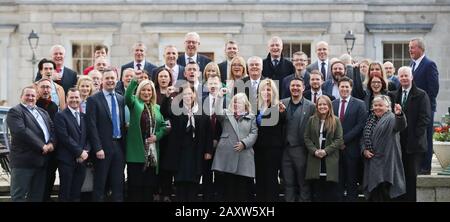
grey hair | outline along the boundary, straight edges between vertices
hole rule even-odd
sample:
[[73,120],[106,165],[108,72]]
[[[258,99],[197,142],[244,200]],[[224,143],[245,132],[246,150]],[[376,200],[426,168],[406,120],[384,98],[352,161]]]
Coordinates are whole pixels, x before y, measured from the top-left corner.
[[406,72],[410,75],[412,76],[412,71],[411,67],[407,66],[403,66],[399,68],[397,72],[399,74],[401,72]]
[[374,103],[377,102],[381,101],[384,102],[390,112],[391,110],[392,112],[391,103],[389,96],[383,95],[379,95],[375,96],[372,102],[372,107]]
[[419,48],[421,48],[424,52],[425,50],[425,44],[423,38],[417,37],[416,38],[412,38],[410,41],[410,42],[415,41],[417,42]]

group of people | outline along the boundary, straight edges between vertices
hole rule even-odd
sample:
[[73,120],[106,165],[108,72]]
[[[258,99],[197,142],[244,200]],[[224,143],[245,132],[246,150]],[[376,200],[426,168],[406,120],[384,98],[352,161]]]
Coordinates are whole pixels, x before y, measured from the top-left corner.
[[164,64],[158,67],[145,60],[146,46],[140,41],[133,46],[134,60],[118,69],[109,64],[107,46],[99,45],[94,48],[94,64],[79,76],[64,65],[65,49],[58,44],[51,48],[51,60],[43,59],[38,63],[39,71],[34,84],[23,89],[21,95],[21,103],[11,108],[7,116],[7,124],[12,134],[11,163],[11,197],[13,201],[49,201],[57,168],[60,182],[59,201],[80,201],[87,168],[93,165],[92,201],[199,201],[199,192],[204,201],[281,201],[279,193],[284,192],[284,201],[356,201],[361,190],[369,201],[416,201],[416,175],[430,169],[431,163],[428,158],[433,117],[439,85],[436,65],[424,55],[425,47],[422,39],[411,39],[409,48],[413,65],[399,68],[396,76],[392,63],[364,62],[354,64],[347,54],[338,59],[328,59],[329,47],[323,40],[316,45],[317,61],[308,65],[308,56],[302,52],[294,52],[291,61],[282,56],[282,39],[274,36],[269,40],[267,58],[252,56],[246,60],[240,56],[238,44],[229,40],[225,45],[226,61],[218,64],[197,53],[200,43],[199,34],[192,32],[185,35],[185,53],[179,56],[176,46],[168,45],[164,48]]

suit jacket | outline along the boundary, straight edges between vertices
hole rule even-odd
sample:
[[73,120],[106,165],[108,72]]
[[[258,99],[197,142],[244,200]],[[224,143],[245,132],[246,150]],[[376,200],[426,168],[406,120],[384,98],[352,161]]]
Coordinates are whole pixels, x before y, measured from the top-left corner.
[[[207,57],[203,55],[197,53],[197,61],[196,61],[199,66],[201,74],[203,71],[205,67],[211,60]],[[185,54],[183,54],[179,56],[177,60],[177,64],[182,66],[185,67],[186,65],[186,61]]]
[[[273,66],[270,53],[267,56],[267,58],[263,60],[263,65],[262,76],[267,77],[265,78],[270,78],[273,80],[277,80],[281,82],[286,76],[290,74],[295,72],[295,69],[291,61],[285,59],[282,54],[276,67]],[[280,96],[283,93],[280,89]]]
[[[431,113],[430,102],[426,92],[420,89],[413,83],[413,84],[407,98],[406,104],[402,110],[406,117],[407,123],[407,128],[400,132],[400,138],[402,149],[402,151],[406,151],[408,154],[427,151],[427,135],[426,137],[427,128],[431,119]],[[391,104],[401,104],[403,94],[401,86],[398,90],[389,92],[394,102]]]
[[[283,78],[281,87],[282,91],[281,98],[287,98],[291,96],[290,89],[289,90],[290,82],[293,78],[294,80],[295,74],[296,73],[293,73]],[[303,78],[304,86],[305,86],[304,91],[310,89],[310,85],[309,83],[310,77],[310,73],[307,71],[306,71]]]
[[[312,94],[311,89],[304,91],[303,94],[304,98],[305,98],[314,103],[314,101],[312,99]],[[322,89],[322,95],[328,96],[331,101],[334,101],[336,98],[333,96],[327,93],[325,93]]]
[[[8,111],[6,121],[11,133],[11,148],[9,156],[11,168],[40,168],[46,166],[47,159],[47,155],[42,154],[42,148],[46,143],[44,133],[34,116],[28,109],[21,104],[20,104],[13,107]],[[36,106],[36,110],[39,112],[45,123],[50,134],[50,137],[48,143],[52,143],[56,146],[54,136],[53,123],[45,110]]]
[[[318,64],[322,62],[319,60],[317,61],[316,61],[307,66],[307,71],[310,72],[313,70],[319,70],[317,71],[321,72],[321,64]],[[332,79],[331,68],[330,60],[328,58],[328,65],[327,70],[326,77],[324,81],[326,81],[330,79]]]
[[[171,125],[171,130],[168,139],[168,145],[164,155],[161,160],[161,168],[175,173],[179,170],[180,164],[180,154],[185,146],[184,141],[185,135],[186,137],[187,124],[189,120],[188,116],[184,113],[178,114],[172,111],[171,107],[176,100],[173,100],[165,97],[161,105],[161,110],[163,115],[169,118]],[[200,175],[202,171],[202,165],[204,154],[206,150],[206,147],[211,146],[212,139],[208,138],[212,134],[208,133],[211,131],[209,117],[206,115],[202,114],[202,110],[200,106],[196,113],[194,113],[195,129],[195,136],[192,146],[195,153],[193,161],[193,167],[197,175]],[[184,110],[182,107],[179,111]],[[180,103],[178,107],[180,107]]]
[[439,90],[439,75],[437,67],[434,61],[430,60],[427,56],[424,56],[422,60],[418,66],[417,66],[413,72],[414,81],[417,87],[423,90],[428,94],[430,102],[432,112],[436,112],[436,98],[438,94]]
[[[148,73],[150,81],[152,78],[153,70],[157,68],[157,67],[148,61],[146,59],[145,64],[145,65],[143,69]],[[122,79],[123,71],[128,68],[130,68],[134,69],[134,61],[131,61],[131,62],[121,66],[121,74],[119,80],[121,80]]]
[[227,60],[223,62],[218,64],[221,76],[221,79],[222,83],[225,83],[227,79],[228,67],[228,62]]
[[56,114],[55,119],[55,129],[56,135],[58,142],[56,150],[57,159],[66,164],[73,166],[77,164],[76,160],[81,154],[83,150],[89,151],[87,139],[87,129],[85,117],[85,113],[80,113],[80,126],[79,126],[75,117],[72,113],[68,107],[62,111]]
[[[258,128],[257,128],[255,115],[249,113],[238,120],[234,119],[234,114],[226,109],[221,109],[220,102],[216,106],[217,119],[219,120],[222,126],[222,132],[219,143],[218,143],[212,166],[212,170],[248,177],[255,177],[255,171],[254,152],[253,147],[256,141],[258,133]],[[233,147],[237,142],[241,142],[244,144],[245,148],[239,152],[235,151]]]
[[[208,116],[210,118],[210,122],[211,130],[212,130],[211,114],[213,110],[210,109],[210,102],[209,93],[204,93],[202,98],[203,102],[203,110],[204,114]],[[220,137],[222,133],[222,128],[220,122],[219,122],[216,117],[215,129],[214,131],[208,132],[206,133],[210,134],[209,139],[219,141]],[[208,146],[206,147],[205,148],[205,152],[213,155],[215,152],[215,148],[212,146]],[[225,108],[226,104],[225,105],[225,100],[223,100],[223,106],[221,107]],[[213,141],[207,141],[207,144],[213,144]]]
[[[113,134],[113,129],[111,116],[111,112],[105,97],[102,90],[100,91],[89,97],[88,96],[86,112],[87,116],[87,122],[89,137],[89,141],[91,145],[92,155],[95,155],[95,153],[102,149],[105,153],[107,155],[113,152],[112,148]],[[115,95],[118,103],[119,111],[120,125],[122,140],[122,142],[126,135],[125,122],[124,99],[121,95],[116,93]]]
[[[352,157],[356,158],[360,157],[360,141],[364,125],[365,125],[368,114],[365,104],[363,101],[353,97],[351,97],[347,104],[347,108],[344,115],[344,120],[341,124],[343,129],[343,136],[345,147],[344,152],[348,154]],[[341,99],[337,99],[332,102],[334,114],[337,116],[339,116],[340,103]]]
[[[71,69],[70,69],[65,66],[64,65],[63,76],[61,80],[58,84],[62,86],[64,90],[65,94],[67,94],[68,90],[71,88],[76,86],[78,77],[76,72]],[[35,82],[41,79],[42,77],[42,76],[38,70],[37,76],[36,74]]]
[[[317,116],[313,115],[309,119],[308,123],[306,127],[304,136],[306,147],[308,151],[307,162],[307,167],[306,172],[305,179],[319,179],[320,172],[321,160],[314,155],[314,153],[320,146],[319,144],[320,120]],[[325,158],[327,175],[325,180],[329,181],[338,182],[339,176],[339,149],[343,143],[343,138],[342,127],[340,121],[337,117],[334,117],[336,124],[336,128],[334,132],[327,132],[326,137],[325,145],[325,149],[324,149],[327,154],[324,158]]]
[[[296,110],[291,118],[290,119],[288,114],[286,120],[286,122],[298,120],[298,125],[294,130],[290,130],[287,128],[287,124],[285,124],[285,132],[286,138],[284,143],[287,147],[288,145],[293,146],[299,146],[304,147],[305,145],[303,136],[305,131],[305,127],[309,118],[309,117],[313,115],[315,111],[315,104],[310,101],[304,98],[302,98],[302,106],[297,108],[297,110]],[[290,107],[291,103],[291,98],[287,98],[280,101],[286,106],[286,112],[289,112]],[[298,140],[296,142],[295,144],[288,144],[289,142],[287,137],[290,135]]]

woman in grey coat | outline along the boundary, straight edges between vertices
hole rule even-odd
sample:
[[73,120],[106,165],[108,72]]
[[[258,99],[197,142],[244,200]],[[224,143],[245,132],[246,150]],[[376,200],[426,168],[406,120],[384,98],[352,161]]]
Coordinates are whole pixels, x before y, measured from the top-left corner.
[[227,92],[226,88],[222,88],[218,96],[218,101],[215,102],[215,109],[217,117],[221,124],[222,128],[222,133],[216,149],[212,165],[212,169],[219,173],[217,176],[219,186],[221,186],[221,198],[225,201],[235,202],[238,201],[248,201],[250,196],[250,191],[251,185],[255,176],[255,167],[253,146],[257,138],[257,128],[255,115],[251,113],[251,105],[244,93],[238,93],[232,98],[227,110],[222,108],[223,100],[223,95]]
[[373,111],[367,120],[363,133],[363,142],[362,151],[365,158],[364,163],[364,175],[363,182],[364,194],[369,201],[389,201],[405,193],[406,192],[405,181],[400,143],[399,132],[406,128],[406,119],[399,104],[395,104],[395,115],[391,110],[391,103],[388,96],[380,95],[374,98],[372,103]]

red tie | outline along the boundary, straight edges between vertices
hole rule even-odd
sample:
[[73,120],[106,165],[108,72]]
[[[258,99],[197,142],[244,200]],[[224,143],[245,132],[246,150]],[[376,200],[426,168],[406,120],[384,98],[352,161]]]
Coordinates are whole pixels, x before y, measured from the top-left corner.
[[342,99],[341,102],[340,114],[339,118],[342,123],[344,121],[345,111],[345,106],[346,100],[344,99]]
[[317,104],[317,91],[316,93],[315,91],[313,100],[314,104]]
[[56,72],[59,73],[63,70],[60,68],[56,68]]

